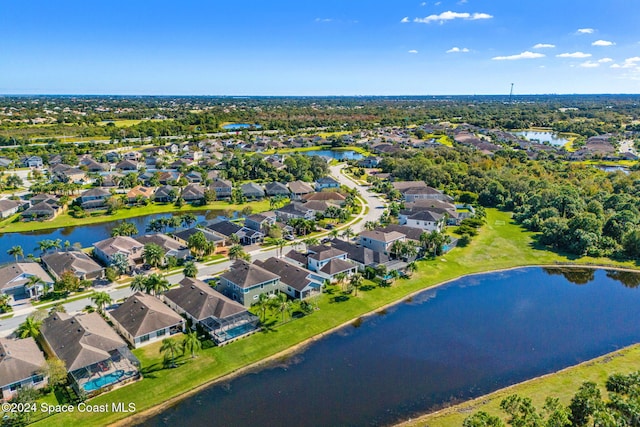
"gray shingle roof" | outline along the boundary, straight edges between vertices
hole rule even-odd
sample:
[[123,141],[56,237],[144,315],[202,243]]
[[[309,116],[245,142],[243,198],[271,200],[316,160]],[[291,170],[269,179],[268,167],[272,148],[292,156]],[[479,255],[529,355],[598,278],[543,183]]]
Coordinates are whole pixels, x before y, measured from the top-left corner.
[[155,297],[139,292],[132,295],[109,314],[128,332],[134,337],[145,335],[155,331],[176,325],[182,322],[184,319]]
[[272,257],[262,261],[255,261],[256,264],[280,277],[280,281],[284,284],[299,291],[303,291],[312,281],[307,278],[312,272],[306,269],[290,263],[282,259]]
[[324,273],[332,276],[346,271],[352,270],[355,266],[351,263],[347,261],[340,259],[332,259],[319,270]]
[[174,303],[195,319],[202,320],[211,317],[222,319],[235,314],[246,311],[245,307],[221,294],[213,289],[203,281],[192,278],[184,278],[180,283],[181,286],[170,290],[164,294],[164,298]]
[[279,276],[255,264],[251,264],[243,260],[239,260],[234,263],[230,271],[225,272],[220,276],[232,283],[242,288],[248,288],[269,281],[279,279]]
[[38,347],[34,339],[29,337],[24,339],[16,340],[4,338],[0,338],[0,388],[28,378],[34,375],[42,368],[45,363],[44,356]]
[[63,272],[68,270],[77,273],[83,274],[97,272],[102,270],[102,267],[83,252],[77,251],[68,251],[66,252],[56,252],[42,256],[42,260],[49,270],[60,276]]

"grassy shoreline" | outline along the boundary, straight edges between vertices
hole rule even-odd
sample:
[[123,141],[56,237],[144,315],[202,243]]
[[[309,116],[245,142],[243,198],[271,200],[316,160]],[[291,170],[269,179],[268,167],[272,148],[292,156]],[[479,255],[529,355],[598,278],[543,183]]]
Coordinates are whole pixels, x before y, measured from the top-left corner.
[[25,222],[15,222],[18,216],[14,216],[0,223],[0,234],[6,233],[56,229],[66,227],[97,224],[107,222],[123,220],[142,216],[167,213],[175,214],[179,214],[197,211],[218,210],[225,210],[238,211],[248,206],[252,208],[254,213],[265,211],[269,209],[269,203],[267,199],[260,201],[254,201],[239,205],[230,203],[225,201],[219,201],[206,205],[201,206],[185,205],[179,208],[172,204],[153,204],[146,206],[139,207],[123,208],[111,215],[104,214],[95,216],[89,216],[82,218],[74,218],[66,211],[60,214],[52,220],[39,222],[35,221]]
[[[346,302],[333,302],[331,295],[323,294],[319,303],[320,309],[309,316],[287,323],[267,332],[258,334],[222,347],[215,347],[202,351],[198,358],[185,360],[177,369],[160,369],[161,357],[156,344],[133,351],[141,360],[145,378],[138,382],[97,397],[90,401],[95,404],[103,404],[113,402],[135,402],[137,411],[133,419],[138,421],[195,392],[213,382],[243,373],[275,358],[280,358],[302,348],[322,336],[359,318],[398,303],[411,295],[466,275],[505,269],[536,265],[555,265],[560,262],[594,266],[600,264],[636,270],[631,262],[615,263],[608,259],[584,258],[578,260],[537,247],[533,239],[534,233],[523,230],[511,221],[510,214],[489,208],[486,225],[467,248],[454,248],[449,254],[433,260],[419,261],[420,268],[411,279],[398,281],[390,288],[380,288],[359,292],[358,297],[349,296]],[[132,419],[121,413],[105,413],[97,414],[76,413],[72,414],[59,414],[40,421],[35,425],[58,426],[74,425],[81,421],[85,425],[103,425],[123,420],[121,425],[130,424]]]

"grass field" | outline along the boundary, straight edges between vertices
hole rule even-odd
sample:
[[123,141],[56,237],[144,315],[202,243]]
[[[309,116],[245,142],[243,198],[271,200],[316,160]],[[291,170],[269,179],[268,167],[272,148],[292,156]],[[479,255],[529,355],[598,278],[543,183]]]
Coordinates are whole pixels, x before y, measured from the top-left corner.
[[[177,396],[186,397],[188,392],[203,384],[233,373],[244,367],[274,356],[281,357],[283,353],[317,336],[391,304],[397,302],[418,291],[468,274],[527,265],[552,264],[556,262],[596,263],[615,264],[607,259],[582,258],[577,260],[539,248],[534,241],[532,233],[523,230],[511,221],[510,214],[488,208],[486,224],[481,230],[479,235],[465,248],[455,248],[447,254],[434,260],[419,261],[419,270],[409,279],[400,279],[390,287],[373,287],[359,292],[357,297],[345,295],[336,300],[336,295],[323,294],[318,301],[319,310],[307,316],[225,346],[206,349],[195,359],[182,358],[177,369],[161,369],[161,362],[157,343],[135,352],[142,362],[144,380],[98,397],[90,401],[96,405],[115,401],[136,403],[137,413],[163,403]],[[128,414],[110,413],[91,414],[83,413],[56,415],[38,423],[43,426],[105,425],[124,418]],[[634,267],[633,263],[617,263],[618,266]],[[123,425],[131,424],[129,419]]]
[[455,406],[400,424],[404,427],[413,426],[438,427],[461,426],[465,418],[472,414],[481,410],[502,417],[506,423],[507,418],[500,408],[500,402],[509,395],[514,394],[531,398],[535,407],[541,409],[547,396],[558,397],[563,404],[569,404],[570,400],[583,382],[592,381],[599,385],[602,393],[606,397],[606,390],[603,386],[608,376],[614,373],[621,373],[626,374],[638,371],[640,364],[640,345],[635,345],[624,349],[558,372],[521,383]]
[[263,201],[250,202],[240,205],[231,204],[225,201],[218,201],[208,205],[200,206],[185,205],[181,208],[177,208],[172,204],[152,204],[148,206],[141,207],[123,208],[111,215],[106,214],[95,216],[88,216],[84,218],[74,218],[67,212],[62,213],[52,220],[39,222],[35,221],[27,222],[20,222],[17,215],[0,222],[0,233],[19,232],[51,229],[55,229],[63,227],[87,225],[120,220],[147,215],[165,213],[181,214],[193,211],[218,210],[240,210],[248,206],[252,207],[254,213],[265,211],[269,209],[269,200],[261,200]]

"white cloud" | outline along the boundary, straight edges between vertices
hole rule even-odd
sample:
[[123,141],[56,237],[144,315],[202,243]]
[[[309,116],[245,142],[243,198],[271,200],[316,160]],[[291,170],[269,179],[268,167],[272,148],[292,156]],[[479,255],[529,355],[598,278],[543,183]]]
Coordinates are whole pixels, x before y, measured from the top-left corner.
[[422,2],[420,5],[420,6],[424,6],[423,7],[427,5],[427,3],[426,2]]
[[613,62],[613,59],[611,58],[609,58],[605,57],[607,58],[603,58],[597,61],[600,63],[606,63]]
[[408,17],[405,17],[399,22],[404,23],[409,23],[410,21]]
[[552,44],[543,43],[539,43],[535,45],[534,44],[533,49],[555,48],[556,46]]
[[329,18],[317,18],[316,17],[315,22],[330,22],[334,20],[330,18]]
[[615,43],[610,41],[602,40],[597,40],[592,43],[592,46],[610,46],[615,45]]
[[462,13],[458,12],[447,11],[436,15],[437,14],[430,15],[424,18],[415,18],[413,22],[420,23],[443,22],[452,20],[456,19],[473,20],[490,19],[494,16],[484,13],[475,13],[471,14],[466,12]]
[[613,64],[609,67],[612,68],[621,68],[623,67],[619,64]]
[[433,4],[436,6],[442,5],[441,4],[441,2],[439,1]]
[[591,54],[587,53],[580,52],[578,51],[579,52],[568,53],[564,53],[557,55],[556,56],[560,58],[587,58],[592,56]]
[[580,28],[582,29],[578,29],[577,32],[579,34],[591,34],[595,32],[596,31],[592,28]]
[[582,63],[578,66],[585,68],[592,68],[599,67],[600,64],[596,62],[590,61],[586,61]]
[[631,58],[626,58],[622,64],[613,64],[612,63],[611,68],[635,68],[639,66],[640,61],[640,57],[629,57]]
[[491,59],[496,60],[511,60],[528,59],[532,59],[545,57],[545,55],[540,53],[536,53],[528,51],[526,51],[519,54],[512,55],[508,56],[500,56],[494,57]]
[[417,54],[418,52],[417,50],[413,49],[411,50],[409,50],[408,53],[413,54]]
[[468,53],[470,50],[467,48],[452,47],[452,48],[446,51],[446,53]]

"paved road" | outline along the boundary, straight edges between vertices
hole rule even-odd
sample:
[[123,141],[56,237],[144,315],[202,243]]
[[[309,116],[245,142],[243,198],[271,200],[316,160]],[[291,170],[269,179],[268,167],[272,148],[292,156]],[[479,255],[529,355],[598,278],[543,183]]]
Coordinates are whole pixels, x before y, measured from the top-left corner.
[[[357,223],[350,226],[355,233],[362,231],[366,221],[375,221],[379,219],[384,209],[385,205],[381,199],[368,191],[367,187],[356,183],[342,174],[341,170],[346,164],[341,164],[330,167],[331,173],[341,184],[351,188],[356,188],[364,202],[369,207],[369,211],[356,216]],[[14,315],[11,319],[0,320],[0,337],[8,336],[36,309],[28,303],[23,306],[14,306]],[[202,279],[209,278],[228,269],[231,264],[229,260],[211,265],[198,264],[198,277]],[[127,297],[133,293],[128,287],[119,289],[113,285],[98,289],[108,292],[114,302]],[[92,304],[89,297],[63,304],[68,313],[80,312],[88,305]],[[278,248],[267,250],[258,249],[250,252],[251,260],[261,260],[280,255]],[[181,272],[167,276],[167,280],[172,284],[179,283],[184,277]],[[292,247],[300,243],[300,241],[292,242]],[[289,246],[282,249],[284,253],[289,250]]]

